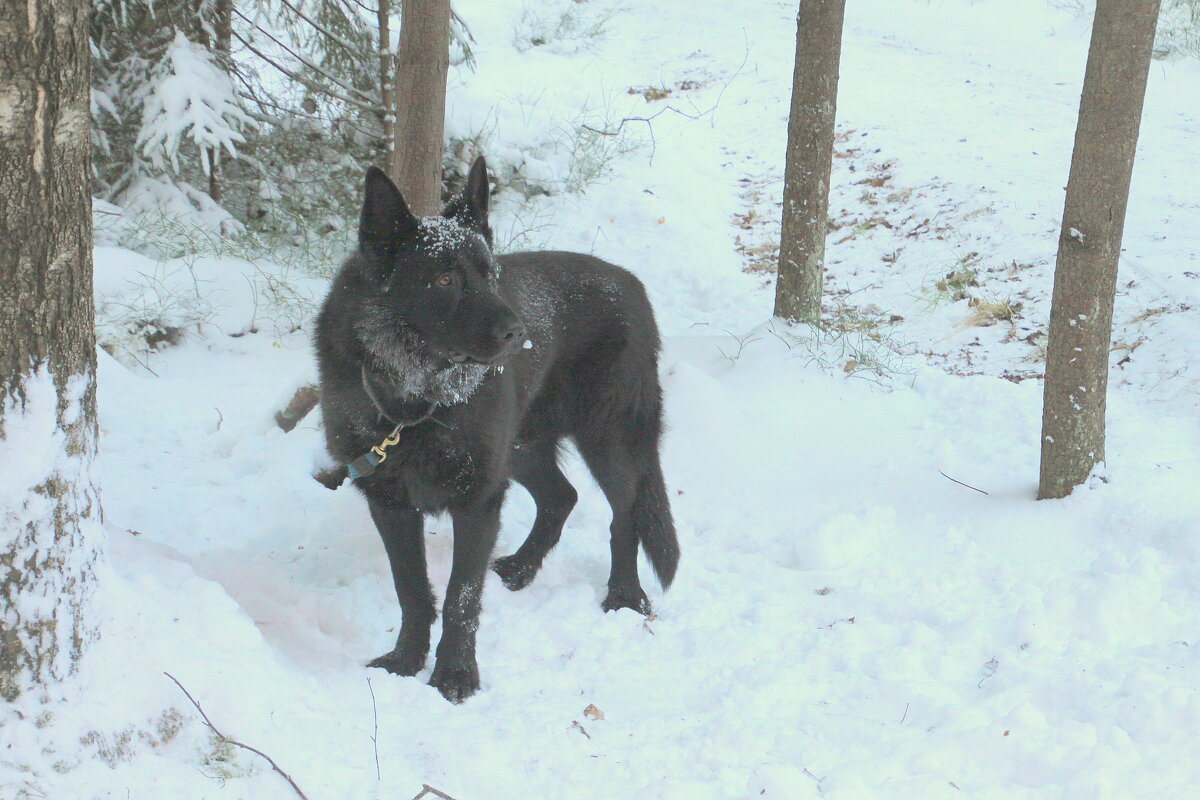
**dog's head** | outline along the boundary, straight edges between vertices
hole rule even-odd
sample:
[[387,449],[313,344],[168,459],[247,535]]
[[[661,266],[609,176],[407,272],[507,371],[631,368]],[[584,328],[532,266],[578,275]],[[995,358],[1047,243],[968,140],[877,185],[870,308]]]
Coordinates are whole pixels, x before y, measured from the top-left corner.
[[494,364],[522,347],[525,337],[525,326],[497,291],[498,265],[491,248],[491,233],[488,223],[489,184],[485,160],[481,157],[474,162],[463,193],[449,202],[439,216],[418,218],[409,209],[399,190],[382,170],[372,167],[367,172],[359,232],[359,246],[365,277],[371,289],[367,312],[376,320],[396,327],[394,335],[403,334],[431,360],[443,359],[456,364]]

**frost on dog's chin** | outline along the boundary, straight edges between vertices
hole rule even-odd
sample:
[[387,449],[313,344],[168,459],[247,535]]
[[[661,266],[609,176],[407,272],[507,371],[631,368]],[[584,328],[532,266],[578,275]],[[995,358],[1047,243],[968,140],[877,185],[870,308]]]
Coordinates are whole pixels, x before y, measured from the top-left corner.
[[416,331],[406,325],[393,314],[381,309],[367,309],[356,319],[355,328],[361,343],[373,357],[374,364],[390,378],[397,393],[402,397],[416,398],[444,405],[458,404],[467,401],[479,387],[491,367],[483,364],[449,364],[428,354],[424,342]]
[[457,364],[435,370],[425,384],[424,394],[420,395],[444,405],[450,405],[464,402],[470,398],[478,388],[491,367],[483,364]]

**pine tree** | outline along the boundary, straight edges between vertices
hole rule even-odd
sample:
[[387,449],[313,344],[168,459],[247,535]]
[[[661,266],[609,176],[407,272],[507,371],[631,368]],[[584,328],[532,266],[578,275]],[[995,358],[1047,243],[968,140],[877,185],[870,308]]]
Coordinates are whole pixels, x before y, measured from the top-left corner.
[[[398,110],[403,124],[426,125],[435,118],[439,129],[401,140],[420,144],[425,174],[437,176],[434,194],[440,193],[446,61],[473,67],[469,31],[441,0],[449,31],[440,28],[440,89],[429,90],[423,84],[405,89],[403,102],[396,95],[398,75],[396,51],[400,4],[395,0],[214,0],[96,0],[90,33],[95,63],[93,86],[94,194],[150,221],[167,220],[171,230],[185,231],[198,226],[226,231],[248,225],[259,233],[283,234],[282,242],[320,230],[337,230],[356,205],[360,178],[367,164],[393,163]],[[416,24],[406,34],[420,39],[429,28]],[[430,17],[418,7],[411,15],[417,22]],[[440,104],[435,115],[423,111],[432,101]]]
[[230,51],[234,8],[230,0],[96,0],[91,21],[91,44],[94,53],[92,107],[94,122],[94,194],[134,209],[160,209],[166,216],[194,209],[219,220],[230,216],[219,209],[222,192],[218,176],[222,159],[238,158],[238,149],[255,123],[237,92]]

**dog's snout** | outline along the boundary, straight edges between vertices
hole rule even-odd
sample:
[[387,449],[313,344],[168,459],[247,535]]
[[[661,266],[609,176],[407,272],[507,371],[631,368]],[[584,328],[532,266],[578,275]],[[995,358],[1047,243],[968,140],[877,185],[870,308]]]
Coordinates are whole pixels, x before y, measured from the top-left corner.
[[494,326],[493,331],[494,338],[499,342],[509,344],[517,341],[521,341],[525,338],[526,330],[524,325],[518,319],[512,318],[510,319],[501,321]]

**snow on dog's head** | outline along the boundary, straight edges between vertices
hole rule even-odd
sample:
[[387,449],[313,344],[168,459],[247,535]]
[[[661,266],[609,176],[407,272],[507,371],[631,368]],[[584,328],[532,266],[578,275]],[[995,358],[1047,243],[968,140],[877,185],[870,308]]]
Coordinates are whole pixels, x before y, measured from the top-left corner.
[[[498,265],[489,243],[490,233],[487,220],[488,180],[483,158],[476,160],[463,193],[449,202],[440,216],[420,218],[412,214],[399,190],[380,169],[368,170],[360,226],[355,326],[360,341],[409,393],[464,399],[482,378],[487,367],[498,364],[516,351],[524,340],[525,326],[498,292]],[[434,391],[435,386],[444,384],[445,391]]]

